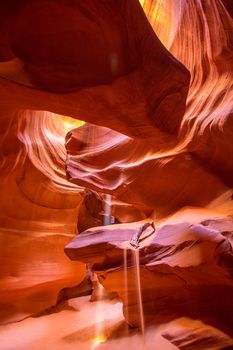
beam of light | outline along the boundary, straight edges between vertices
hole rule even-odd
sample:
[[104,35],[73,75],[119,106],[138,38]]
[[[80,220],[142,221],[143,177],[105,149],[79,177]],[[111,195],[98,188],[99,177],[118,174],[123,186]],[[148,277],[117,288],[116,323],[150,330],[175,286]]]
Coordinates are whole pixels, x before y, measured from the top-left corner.
[[144,344],[145,342],[145,329],[144,312],[143,307],[142,290],[141,285],[140,266],[140,258],[139,253],[140,255],[140,251],[139,249],[135,249],[133,250],[134,254],[134,260],[136,272],[136,286],[138,297],[139,314],[140,326],[141,331],[143,339]]
[[62,128],[64,132],[64,136],[71,130],[75,128],[77,128],[85,124],[85,122],[80,120],[72,119],[74,118],[66,117],[61,115],[60,117],[63,123],[63,128]]
[[106,193],[105,199],[104,218],[104,225],[110,225],[111,223],[111,195],[107,194]]
[[100,345],[101,343],[105,342],[107,338],[104,332],[104,325],[105,317],[102,300],[103,300],[104,291],[104,287],[101,285],[96,276],[97,290],[96,294],[97,296],[97,309],[95,317],[95,333],[93,338],[92,349],[94,349]]
[[106,341],[106,337],[103,335],[98,335],[94,337],[93,340],[92,345],[92,349],[96,349],[98,346]]

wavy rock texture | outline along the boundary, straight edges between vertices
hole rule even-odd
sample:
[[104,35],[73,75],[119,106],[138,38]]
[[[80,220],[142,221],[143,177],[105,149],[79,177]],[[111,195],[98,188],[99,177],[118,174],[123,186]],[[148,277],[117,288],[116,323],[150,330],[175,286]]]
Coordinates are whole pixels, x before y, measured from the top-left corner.
[[[60,289],[71,287],[81,282],[85,274],[85,267],[81,264],[72,264],[65,256],[62,248],[76,232],[79,211],[84,195],[83,190],[66,182],[64,167],[65,156],[64,139],[66,132],[81,124],[64,116],[74,117],[117,130],[125,134],[142,138],[157,136],[157,142],[165,147],[174,142],[184,111],[189,82],[189,71],[167,51],[154,33],[137,1],[72,1],[12,1],[0,4],[1,29],[0,40],[0,78],[2,149],[2,194],[3,202],[1,206],[1,260],[3,265],[1,287],[2,321],[7,322],[38,312],[55,303]],[[121,220],[145,218],[144,205],[139,208],[127,204],[130,214],[123,213],[118,201],[115,205],[115,217]],[[95,217],[90,214],[88,226],[92,225]],[[19,297],[15,301],[15,291]]]
[[[142,1],[149,19],[158,36],[163,43],[189,70],[191,74],[191,78],[186,110],[180,130],[180,138],[185,148],[207,164],[213,172],[221,177],[225,183],[232,187],[232,163],[229,158],[232,151],[232,143],[227,141],[232,139],[233,97],[233,86],[232,82],[233,72],[233,43],[232,38],[233,22],[223,5],[224,2],[232,14],[232,5],[227,1],[192,1],[179,3],[168,0],[161,3],[148,0]],[[170,28],[170,36],[168,33],[167,23],[173,23],[174,29]]]
[[154,151],[155,147],[147,142],[132,139],[128,137],[108,129],[86,124],[81,127],[70,132],[67,136],[66,148],[68,153],[66,163],[68,178],[70,182],[91,188],[96,191],[106,192],[112,194],[118,199],[138,206],[145,207],[151,210],[155,209],[158,215],[165,214],[178,209],[183,206],[188,205],[205,206],[212,200],[217,197],[227,189],[223,182],[216,176],[197,158],[185,150],[178,152],[171,151],[163,154]]
[[[120,222],[141,220],[155,210],[157,215],[164,215],[185,205],[205,206],[232,186],[232,19],[225,10],[220,0],[162,1],[146,0],[141,2],[152,28],[137,0],[89,0],[84,2],[63,0],[10,0],[0,4],[1,205],[1,261],[3,266],[1,283],[1,319],[5,323],[37,312],[54,304],[60,290],[76,285],[84,279],[85,264],[69,262],[61,249],[74,236],[79,215],[79,230],[98,224],[102,214],[94,204],[86,207],[84,191],[77,184],[98,191],[114,195],[113,215]],[[157,254],[161,254],[162,264],[154,264],[141,270],[144,287],[153,278],[150,288],[143,291],[147,314],[150,319],[149,311],[157,310],[152,290],[161,302],[161,315],[169,299],[166,290],[174,290],[174,306],[170,311],[176,313],[180,302],[186,312],[185,300],[194,313],[196,306],[207,305],[207,311],[211,312],[211,302],[206,303],[208,293],[216,300],[216,316],[219,316],[220,310],[227,310],[224,321],[227,325],[231,319],[229,313],[231,305],[226,300],[217,300],[217,291],[226,295],[232,291],[232,282],[230,278],[232,259],[229,242],[232,240],[230,230],[213,231],[199,226],[188,229],[185,225],[179,229],[182,233],[182,240],[174,227],[172,233],[165,227],[164,240],[152,242],[148,253],[145,245],[142,265],[151,264],[151,258]],[[121,226],[105,236],[99,248],[98,240],[103,239],[103,232],[97,229],[99,236],[92,235],[91,249],[86,246],[89,235],[80,237],[85,249],[81,260],[89,263],[89,253],[94,255],[92,264],[98,256],[100,260],[95,268],[114,268],[103,281],[106,287],[116,289],[115,284],[122,275],[115,267],[120,263],[122,265],[122,248],[106,242],[121,241]],[[134,282],[134,268],[130,265],[128,275],[132,305],[125,311],[129,323],[138,324]],[[182,265],[186,258],[192,268],[170,266],[165,250]],[[112,261],[112,255],[103,263],[104,255],[100,258],[95,250],[102,247],[108,248],[107,252],[115,253]],[[67,174],[70,181],[68,184],[65,173],[66,150],[64,149],[65,135],[67,134]],[[155,288],[164,281],[166,288],[163,291]],[[188,260],[186,251],[193,252],[193,261]],[[79,118],[96,126],[87,124],[80,127]],[[124,231],[128,240],[134,229]],[[187,242],[190,234],[194,239],[193,245]],[[206,248],[210,255],[207,260],[203,252]],[[221,232],[227,232],[220,245]],[[169,232],[170,241],[166,242],[166,230]],[[191,290],[185,288],[187,278]],[[64,116],[74,117],[76,121]]]
[[213,349],[230,350],[233,348],[233,338],[215,328],[208,325],[202,322],[185,318],[181,318],[176,320],[168,325],[166,330],[161,334],[179,349],[188,350],[200,349],[201,350]]
[[[8,45],[14,56],[23,62],[23,71],[19,71],[18,79],[26,80],[25,75],[33,85],[46,91],[57,92],[75,91],[64,95],[49,94],[24,89],[24,102],[27,95],[27,108],[49,110],[63,115],[67,115],[117,130],[128,135],[142,138],[158,136],[158,141],[164,137],[164,133],[177,134],[184,111],[189,82],[189,74],[186,68],[175,59],[163,46],[151,28],[137,0],[123,1],[104,1],[90,0],[84,3],[64,1],[58,4],[53,0],[29,1],[25,6],[21,6],[14,15],[14,26],[10,22],[9,15],[2,25],[4,30],[10,32]],[[3,66],[2,76],[9,77]],[[24,108],[21,98],[18,107]],[[61,28],[56,26],[57,22],[61,22]],[[43,17],[43,26],[38,24]]]
[[226,235],[220,231],[214,230],[200,224],[192,224],[186,222],[174,224],[165,224],[157,227],[157,233],[141,242],[140,250],[133,249],[129,243],[137,229],[136,225],[101,227],[91,229],[76,237],[66,246],[65,251],[69,258],[92,264],[93,270],[97,273],[102,284],[108,290],[117,292],[124,305],[124,314],[128,323],[132,325],[140,325],[140,317],[137,285],[137,269],[139,270],[141,286],[141,293],[145,322],[155,321],[161,323],[180,317],[186,316],[191,318],[208,319],[212,323],[229,331],[233,322],[232,315],[233,306],[231,297],[233,289],[232,269],[233,257],[232,247]]
[[[167,147],[160,143],[155,135],[154,139],[144,140],[136,140],[110,131],[87,125],[81,130],[71,131],[67,138],[67,149],[68,153],[67,170],[70,181],[116,195],[121,200],[155,209],[160,215],[188,204],[204,206],[226,190],[226,186],[232,187],[232,174],[233,170],[231,158],[232,148],[232,109],[233,103],[232,38],[233,22],[220,1],[201,1],[177,2],[168,0],[161,2],[146,0],[141,2],[152,25],[159,38],[168,49],[190,70],[191,76],[190,87],[187,100],[187,108],[181,123],[179,137],[176,145],[172,145],[168,136],[163,140]],[[92,152],[96,146],[96,154]]]
[[[52,181],[40,171],[40,165],[36,157],[32,157],[32,149],[43,152],[27,132],[28,123],[33,122],[33,117],[40,116],[41,112],[15,116],[6,113],[1,120],[3,125],[1,137],[1,181],[0,242],[1,251],[0,256],[1,267],[0,296],[0,322],[5,323],[21,319],[29,315],[34,314],[56,304],[57,298],[61,289],[79,284],[85,276],[85,266],[80,263],[71,263],[63,253],[63,247],[75,234],[79,207],[83,199],[83,190],[71,187],[66,181],[61,159],[54,160],[50,159],[48,167],[57,168],[57,180],[60,175],[60,183],[56,183],[56,177]],[[53,158],[53,153],[48,153]]]
[[[213,172],[221,177],[228,185],[232,187],[232,163],[229,158],[232,151],[232,143],[227,141],[232,139],[233,105],[233,86],[232,82],[233,72],[233,44],[232,37],[233,23],[232,19],[225,10],[221,2],[218,1],[214,2],[209,1],[196,3],[191,1],[190,9],[186,6],[183,13],[183,26],[186,27],[191,22],[195,39],[194,43],[190,42],[188,31],[184,34],[181,27],[177,34],[177,41],[174,41],[171,51],[177,57],[188,67],[191,73],[191,81],[186,112],[183,119],[181,135],[186,138],[186,146],[188,150],[203,160],[208,164]],[[185,55],[184,48],[188,51],[193,49],[193,55]],[[190,11],[195,10],[197,14],[195,17],[190,15]],[[200,49],[195,51],[194,45]]]

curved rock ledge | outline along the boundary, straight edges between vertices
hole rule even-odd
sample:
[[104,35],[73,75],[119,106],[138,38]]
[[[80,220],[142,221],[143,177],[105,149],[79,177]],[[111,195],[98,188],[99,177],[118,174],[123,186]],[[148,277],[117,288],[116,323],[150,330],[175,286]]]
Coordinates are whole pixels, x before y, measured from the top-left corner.
[[155,234],[141,242],[141,246],[139,250],[132,248],[129,242],[140,226],[121,225],[105,227],[100,227],[88,230],[76,237],[65,247],[65,251],[69,258],[91,264],[93,269],[97,274],[100,281],[107,290],[117,292],[124,305],[124,314],[128,323],[132,325],[140,325],[138,298],[138,291],[135,259],[138,253],[144,316],[147,323],[153,321],[161,323],[177,317],[185,316],[202,319],[208,316],[213,322],[223,323],[229,327],[233,321],[233,303],[232,299],[233,283],[232,265],[233,261],[233,250],[228,238],[221,231],[198,224],[183,223],[158,226]]

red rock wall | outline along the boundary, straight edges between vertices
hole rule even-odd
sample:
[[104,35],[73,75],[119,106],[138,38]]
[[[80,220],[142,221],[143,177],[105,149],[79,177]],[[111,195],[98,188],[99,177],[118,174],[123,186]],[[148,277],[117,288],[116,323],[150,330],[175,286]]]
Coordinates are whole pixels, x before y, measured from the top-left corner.
[[[113,134],[109,131],[111,142],[107,143],[107,131],[91,127],[89,140],[82,145],[77,141],[83,137],[81,130],[74,131],[68,136],[67,147],[68,155],[67,166],[68,175],[71,181],[115,194],[121,200],[154,208],[158,214],[174,210],[185,205],[195,205],[204,206],[232,186],[232,163],[231,159],[232,149],[232,98],[233,94],[232,77],[232,39],[233,21],[220,1],[199,1],[179,2],[179,9],[176,2],[170,0],[159,2],[147,0],[142,2],[146,13],[158,36],[165,46],[190,70],[191,78],[186,110],[179,128],[179,137],[174,139],[167,132],[160,138],[155,131],[153,139],[140,140],[133,140],[118,134]],[[91,138],[98,138],[97,146]],[[94,146],[99,152],[93,153]]]
[[[85,275],[85,266],[78,262],[74,264],[70,262],[64,254],[63,247],[75,235],[79,208],[83,198],[83,191],[79,189],[72,189],[69,184],[65,184],[65,179],[61,175],[64,171],[60,165],[48,157],[53,155],[47,152],[47,156],[50,160],[51,174],[56,164],[59,176],[55,177],[54,181],[44,175],[39,166],[40,157],[39,155],[41,144],[36,146],[39,153],[32,153],[32,148],[35,141],[27,131],[26,123],[33,123],[33,118],[43,117],[39,111],[24,115],[6,114],[2,116],[1,151],[1,196],[0,225],[0,261],[1,265],[0,300],[0,322],[6,323],[20,319],[43,310],[56,303],[59,292],[62,288],[77,285],[82,281]],[[40,130],[41,134],[48,132],[48,127]],[[28,142],[27,146],[18,139]]]
[[77,1],[31,0],[15,1],[0,4],[0,43],[1,181],[1,252],[2,265],[1,298],[3,305],[1,319],[5,322],[23,317],[41,310],[54,303],[60,289],[77,284],[84,276],[84,265],[70,263],[63,253],[63,247],[76,231],[78,212],[83,199],[83,190],[67,183],[65,176],[65,134],[78,125],[74,122],[59,115],[68,116],[85,121],[96,125],[85,125],[67,136],[67,174],[71,182],[117,196],[114,200],[126,202],[138,210],[134,217],[140,218],[155,209],[158,215],[164,215],[185,205],[206,205],[232,186],[231,140],[232,136],[232,20],[219,1],[182,1],[179,9],[169,0],[161,2],[161,8],[156,9],[154,1],[142,1],[146,13],[152,26],[148,22],[137,0],[104,1],[90,0],[83,2]]

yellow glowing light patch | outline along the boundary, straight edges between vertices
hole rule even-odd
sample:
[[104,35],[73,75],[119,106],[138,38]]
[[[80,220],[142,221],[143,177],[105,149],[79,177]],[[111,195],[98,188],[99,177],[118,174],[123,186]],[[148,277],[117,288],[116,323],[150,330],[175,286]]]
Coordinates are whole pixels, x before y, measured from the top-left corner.
[[100,335],[96,336],[93,340],[93,344],[94,346],[98,346],[100,344],[105,342],[106,341],[106,337],[103,335]]
[[61,116],[63,120],[63,124],[64,130],[68,132],[68,131],[73,129],[76,128],[77,128],[85,124],[85,122],[81,120],[76,119],[69,117],[65,116]]

